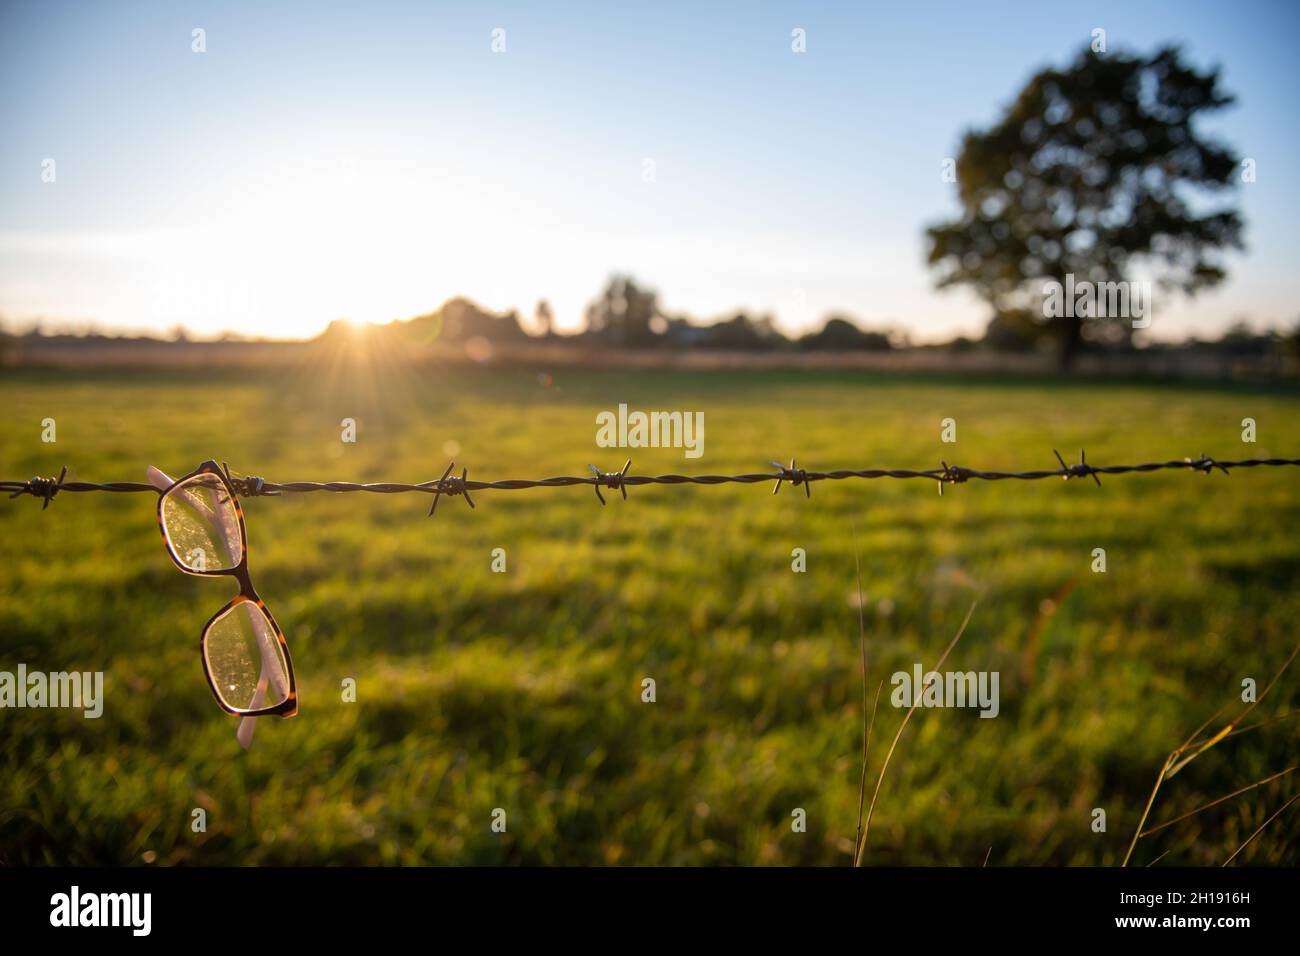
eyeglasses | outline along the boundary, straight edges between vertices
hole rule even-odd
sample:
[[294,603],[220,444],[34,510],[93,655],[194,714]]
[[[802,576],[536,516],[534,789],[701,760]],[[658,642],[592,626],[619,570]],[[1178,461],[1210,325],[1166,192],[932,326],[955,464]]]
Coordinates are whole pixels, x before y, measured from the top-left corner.
[[240,585],[240,593],[213,616],[203,629],[200,645],[205,674],[216,700],[225,712],[246,717],[277,715],[288,718],[297,714],[297,696],[293,669],[285,637],[252,585],[248,572],[247,536],[241,508],[227,471],[210,459],[193,472],[171,484],[159,497],[158,520],[169,556],[184,573],[202,576],[233,576]]

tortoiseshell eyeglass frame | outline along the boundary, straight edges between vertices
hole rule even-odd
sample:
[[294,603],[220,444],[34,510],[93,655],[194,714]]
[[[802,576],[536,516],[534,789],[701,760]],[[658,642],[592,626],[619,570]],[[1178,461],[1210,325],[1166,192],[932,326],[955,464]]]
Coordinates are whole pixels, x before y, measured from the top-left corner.
[[[240,586],[239,594],[211,617],[205,625],[200,638],[199,649],[206,679],[218,704],[225,712],[242,717],[277,716],[284,718],[296,716],[298,709],[295,676],[288,646],[282,630],[252,585],[248,570],[247,536],[242,508],[229,476],[228,470],[213,460],[206,460],[195,470],[174,482],[159,495],[157,515],[166,550],[175,565],[186,574],[203,577],[224,576],[234,577]],[[243,603],[254,603],[270,623],[284,658],[288,680],[288,694],[285,700],[272,706],[259,709],[236,709],[228,705],[219,693],[209,666],[205,649],[208,634],[214,623],[232,609]],[[240,560],[233,568],[199,571],[186,566],[173,550],[164,522],[163,507],[167,495],[180,485],[200,475],[213,475],[221,482],[234,505],[240,534]]]

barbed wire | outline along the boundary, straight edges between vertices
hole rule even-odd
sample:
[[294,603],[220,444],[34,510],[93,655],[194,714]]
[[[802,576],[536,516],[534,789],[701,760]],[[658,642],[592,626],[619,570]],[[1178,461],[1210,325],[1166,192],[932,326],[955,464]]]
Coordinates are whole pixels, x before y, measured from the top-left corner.
[[[601,505],[607,504],[601,488],[619,491],[626,501],[628,487],[647,485],[702,485],[774,483],[773,495],[787,482],[793,487],[802,486],[809,498],[813,482],[852,479],[923,479],[935,481],[942,496],[944,484],[958,484],[973,480],[989,481],[1091,478],[1100,486],[1100,476],[1172,470],[1188,470],[1211,474],[1216,468],[1227,475],[1231,469],[1300,465],[1300,459],[1270,458],[1219,461],[1202,453],[1199,457],[1131,465],[1091,465],[1081,449],[1079,463],[1069,464],[1053,449],[1060,468],[1012,472],[975,469],[941,461],[939,469],[889,469],[879,468],[818,471],[801,468],[793,457],[788,466],[770,462],[777,471],[732,475],[632,475],[630,458],[619,471],[606,472],[589,464],[592,475],[486,481],[468,478],[468,469],[463,466],[459,476],[451,474],[456,464],[452,461],[439,479],[420,483],[315,481],[275,482],[252,476],[227,476],[240,497],[258,497],[322,491],[341,493],[359,492],[383,494],[425,493],[434,495],[429,515],[433,515],[442,496],[463,496],[470,507],[475,507],[470,491],[506,491],[591,485]],[[164,490],[151,483],[66,481],[67,466],[63,467],[58,477],[0,481],[0,493],[9,492],[10,499],[27,494],[43,499],[43,511],[60,492],[160,493]]]

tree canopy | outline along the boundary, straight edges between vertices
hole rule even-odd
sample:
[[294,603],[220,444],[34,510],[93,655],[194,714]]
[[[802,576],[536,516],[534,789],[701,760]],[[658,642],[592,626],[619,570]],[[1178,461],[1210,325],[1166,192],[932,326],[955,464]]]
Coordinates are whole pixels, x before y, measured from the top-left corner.
[[1241,245],[1242,220],[1236,210],[1212,201],[1234,184],[1240,161],[1228,147],[1199,134],[1193,125],[1198,116],[1228,107],[1233,98],[1222,90],[1218,68],[1201,73],[1185,63],[1178,47],[1165,47],[1148,57],[1082,52],[1068,68],[1046,68],[1030,79],[994,127],[966,132],[955,164],[961,212],[954,220],[929,227],[929,260],[940,288],[968,284],[989,303],[999,322],[1031,333],[1045,329],[1058,335],[1062,364],[1070,365],[1084,337],[1128,336],[1132,330],[1118,322],[1083,322],[1077,314],[1046,321],[1042,308],[1044,282],[1063,281],[1066,273],[1093,283],[1132,280],[1135,267],[1150,271],[1161,289],[1193,294],[1225,278],[1220,252]]

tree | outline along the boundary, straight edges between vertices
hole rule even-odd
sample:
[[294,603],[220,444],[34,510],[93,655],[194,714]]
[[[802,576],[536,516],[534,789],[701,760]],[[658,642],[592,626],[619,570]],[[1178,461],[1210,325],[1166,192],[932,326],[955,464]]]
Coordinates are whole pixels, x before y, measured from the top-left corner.
[[1300,360],[1300,320],[1297,320],[1296,325],[1288,332],[1284,334],[1282,346],[1284,354],[1299,362]]
[[536,323],[541,332],[544,337],[549,337],[554,334],[554,318],[552,309],[549,303],[545,298],[538,301],[535,310],[535,317]]
[[653,321],[659,314],[655,291],[641,289],[630,276],[615,275],[611,278],[601,296],[587,307],[586,314],[587,329],[590,334],[606,339],[616,347],[635,347],[658,343],[659,337],[655,331]]
[[884,333],[864,331],[853,321],[845,317],[833,315],[828,317],[823,327],[819,331],[805,335],[798,342],[799,348],[807,350],[826,350],[843,351],[860,350],[883,351],[888,350],[892,347],[888,335]]
[[714,348],[741,351],[754,351],[771,349],[786,344],[786,340],[776,328],[770,316],[763,316],[753,320],[743,312],[737,312],[734,316],[705,327],[707,346]]
[[[464,342],[472,338],[483,338],[492,342],[519,341],[527,339],[514,310],[501,316],[487,311],[469,299],[459,296],[445,302],[438,310],[403,322],[394,323],[390,333],[410,342],[429,343],[436,341]],[[346,323],[333,322],[324,334],[324,338],[341,335],[345,340],[353,337],[346,327]]]
[[[1066,70],[1045,69],[1032,78],[993,128],[965,133],[956,167],[962,213],[954,220],[928,228],[929,260],[939,287],[971,285],[1009,325],[1028,316],[1045,325],[1044,283],[1064,282],[1067,274],[1092,283],[1128,281],[1135,266],[1150,270],[1161,290],[1178,290],[1190,295],[1220,282],[1226,274],[1217,257],[1221,249],[1241,247],[1242,220],[1234,209],[1204,203],[1233,185],[1239,161],[1226,146],[1197,135],[1192,121],[1233,101],[1220,87],[1218,68],[1200,74],[1183,62],[1178,47],[1166,47],[1147,58],[1084,51]],[[1055,319],[1061,365],[1070,366],[1084,337],[1129,336],[1129,327],[1113,322],[1087,322],[1074,315]]]

